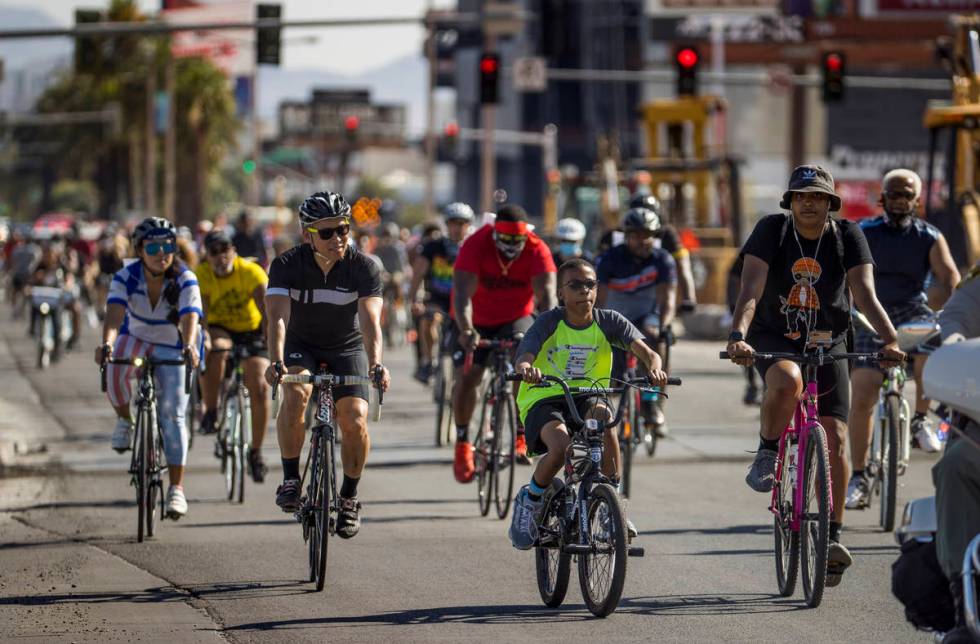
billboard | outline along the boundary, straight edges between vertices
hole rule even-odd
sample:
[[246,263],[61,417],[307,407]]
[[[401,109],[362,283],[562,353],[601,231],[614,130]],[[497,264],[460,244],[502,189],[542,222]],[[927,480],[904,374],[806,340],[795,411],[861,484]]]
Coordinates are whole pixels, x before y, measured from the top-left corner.
[[[172,52],[175,57],[206,57],[230,77],[251,76],[255,73],[255,37],[254,30],[247,29],[213,31],[190,31],[174,32],[172,40]],[[167,2],[160,15],[165,22],[173,24],[240,22],[254,19],[256,14],[255,3],[250,0],[225,0],[218,2],[198,2],[191,6],[178,6],[186,3]]]

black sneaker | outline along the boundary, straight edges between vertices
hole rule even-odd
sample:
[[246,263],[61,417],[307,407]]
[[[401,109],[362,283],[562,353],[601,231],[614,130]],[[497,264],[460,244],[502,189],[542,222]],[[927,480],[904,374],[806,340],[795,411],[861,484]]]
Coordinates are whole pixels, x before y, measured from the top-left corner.
[[267,471],[267,467],[261,454],[258,449],[250,449],[248,455],[248,460],[249,470],[252,478],[255,483],[263,483],[265,475]]
[[297,512],[300,508],[300,491],[301,481],[298,479],[287,479],[277,488],[276,495],[276,504],[281,508],[283,512],[292,513]]
[[413,376],[416,380],[425,385],[429,384],[433,372],[433,368],[431,364],[423,364],[418,367]]
[[202,416],[200,424],[199,433],[203,435],[213,434],[217,432],[217,429],[215,425],[216,421],[216,415],[214,410],[208,410]]
[[359,513],[361,506],[356,497],[350,498],[338,497],[339,504],[336,527],[336,534],[342,538],[349,539],[358,534],[360,526],[360,520]]

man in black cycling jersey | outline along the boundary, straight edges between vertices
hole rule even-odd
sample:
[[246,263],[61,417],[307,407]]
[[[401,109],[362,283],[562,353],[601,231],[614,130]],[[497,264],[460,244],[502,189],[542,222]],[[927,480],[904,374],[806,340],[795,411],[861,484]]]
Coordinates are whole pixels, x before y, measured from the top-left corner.
[[[336,375],[378,375],[385,390],[391,378],[381,362],[381,340],[382,280],[377,264],[349,244],[351,208],[341,194],[318,191],[300,205],[299,216],[304,242],[280,255],[271,264],[266,300],[269,354],[272,362],[265,376],[272,385],[279,373],[314,374],[322,363]],[[358,385],[334,387],[335,413],[342,436],[341,457],[344,471],[336,531],[344,539],[358,534],[360,522],[357,486],[371,445],[367,431],[368,387]],[[311,392],[311,385],[285,384],[282,406],[276,421],[285,480],[277,490],[276,504],[285,512],[293,513],[300,508],[300,481],[299,460],[304,440],[304,415]]]
[[652,195],[644,195],[638,194],[632,198],[629,205],[630,209],[637,208],[644,208],[653,212],[658,216],[661,225],[657,235],[658,245],[672,255],[677,265],[679,313],[684,313],[692,311],[696,308],[696,295],[690,253],[684,245],[676,228],[668,222],[663,209],[658,199]]

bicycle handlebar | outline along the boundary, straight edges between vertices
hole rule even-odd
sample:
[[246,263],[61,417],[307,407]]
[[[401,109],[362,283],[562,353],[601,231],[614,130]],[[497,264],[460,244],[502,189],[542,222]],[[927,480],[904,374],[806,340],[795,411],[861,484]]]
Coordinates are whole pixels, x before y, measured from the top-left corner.
[[[781,352],[753,352],[750,357],[754,359],[771,360],[787,360],[803,364],[812,364],[819,365],[827,361],[850,360],[865,362],[881,362],[885,356],[881,353],[856,353],[852,352],[838,353],[803,353]],[[728,351],[721,351],[718,358],[730,361],[731,357]]]
[[473,350],[466,351],[463,366],[463,372],[468,373],[473,364],[475,349],[508,349],[517,347],[525,335],[521,333],[517,333],[511,338],[480,339],[476,344]]
[[317,374],[290,374],[279,372],[272,388],[272,401],[276,400],[280,383],[290,383],[319,386],[327,385],[336,386],[343,386],[366,385],[372,386],[378,391],[378,405],[371,415],[373,422],[378,422],[380,418],[380,408],[383,403],[383,397],[384,391],[381,385],[383,371],[379,367],[374,375],[369,377],[353,375]]
[[104,393],[107,389],[107,364],[116,364],[139,367],[146,365],[154,367],[163,366],[185,366],[184,383],[185,394],[189,394],[193,369],[190,362],[185,359],[178,360],[166,359],[157,359],[150,357],[133,357],[131,358],[104,358],[100,367],[101,389]]

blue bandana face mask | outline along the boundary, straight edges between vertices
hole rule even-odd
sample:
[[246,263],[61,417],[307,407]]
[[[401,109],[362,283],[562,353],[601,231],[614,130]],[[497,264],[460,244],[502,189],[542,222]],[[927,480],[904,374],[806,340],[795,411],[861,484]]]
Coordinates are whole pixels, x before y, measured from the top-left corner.
[[559,254],[563,257],[570,257],[577,256],[581,250],[580,245],[576,242],[563,242],[565,241],[559,243]]

